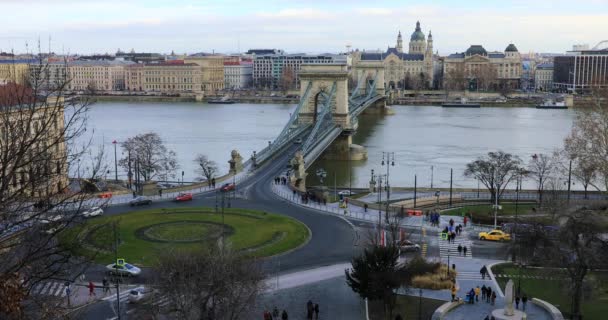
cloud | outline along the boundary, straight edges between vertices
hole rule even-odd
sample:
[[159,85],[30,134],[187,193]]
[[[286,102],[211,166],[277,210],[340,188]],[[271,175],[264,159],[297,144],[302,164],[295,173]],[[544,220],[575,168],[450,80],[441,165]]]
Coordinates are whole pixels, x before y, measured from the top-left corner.
[[257,12],[256,16],[261,18],[270,19],[324,19],[332,17],[328,12],[310,8],[303,8],[301,9],[285,9],[273,12]]

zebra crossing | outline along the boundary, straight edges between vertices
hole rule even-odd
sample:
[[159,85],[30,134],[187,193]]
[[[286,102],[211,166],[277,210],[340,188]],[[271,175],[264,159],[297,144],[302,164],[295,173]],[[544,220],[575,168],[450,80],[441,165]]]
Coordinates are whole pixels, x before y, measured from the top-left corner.
[[[467,234],[463,231],[460,235],[456,236],[455,240],[450,242],[441,238],[441,231],[439,234],[439,242],[440,256],[442,259],[445,258],[447,259],[448,255],[451,257],[461,257],[472,258],[472,241],[468,239]],[[460,245],[467,248],[466,255],[463,250],[463,252],[459,254],[458,249],[459,244]]]
[[[155,306],[160,308],[168,306],[171,302],[169,297],[165,296],[160,296],[153,292],[149,292],[142,302],[143,303]],[[102,300],[112,303],[116,302],[118,299],[122,302],[127,302],[129,298],[130,293],[131,289],[119,292],[119,298],[117,296],[115,293],[103,298]]]
[[486,274],[485,279],[482,279],[482,278],[481,274],[477,271],[461,271],[457,270],[456,269],[457,273],[456,279],[459,280],[472,280],[482,282],[492,282],[492,280],[488,274]]
[[41,282],[35,285],[31,290],[31,294],[38,295],[45,295],[50,296],[65,297],[67,293],[65,283],[58,281],[44,281],[46,282]]

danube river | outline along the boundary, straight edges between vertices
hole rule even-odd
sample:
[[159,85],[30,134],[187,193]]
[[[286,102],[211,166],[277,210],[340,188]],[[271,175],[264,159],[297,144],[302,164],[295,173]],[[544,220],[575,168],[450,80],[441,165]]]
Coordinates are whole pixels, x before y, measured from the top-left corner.
[[[450,109],[426,106],[393,106],[394,115],[361,115],[359,121],[359,128],[353,139],[354,143],[364,146],[368,151],[368,160],[353,162],[350,167],[348,161],[317,161],[309,171],[309,185],[318,183],[315,173],[319,167],[329,172],[325,183],[357,187],[367,187],[371,170],[386,172],[386,166],[381,166],[382,151],[395,152],[395,166],[390,168],[390,181],[392,186],[413,186],[415,174],[418,180],[418,186],[429,187],[433,173],[433,187],[449,187],[450,168],[454,169],[454,187],[476,187],[476,181],[462,177],[465,164],[490,151],[502,150],[518,155],[527,162],[533,153],[549,153],[562,146],[564,137],[569,133],[576,112],[572,110],[539,110],[532,108],[510,108]],[[212,105],[200,103],[175,103],[171,102],[155,103],[110,103],[104,102],[93,105],[90,110],[88,127],[95,130],[91,132],[93,145],[105,144],[109,162],[113,165],[113,140],[121,141],[140,133],[157,132],[171,149],[177,153],[180,169],[175,173],[178,178],[183,170],[186,182],[196,177],[194,158],[197,153],[205,154],[218,163],[222,173],[227,172],[231,149],[237,149],[245,159],[249,158],[254,150],[260,150],[278,135],[296,105],[237,104],[227,105]],[[122,154],[119,147],[118,158]],[[119,175],[124,175],[119,168]]]

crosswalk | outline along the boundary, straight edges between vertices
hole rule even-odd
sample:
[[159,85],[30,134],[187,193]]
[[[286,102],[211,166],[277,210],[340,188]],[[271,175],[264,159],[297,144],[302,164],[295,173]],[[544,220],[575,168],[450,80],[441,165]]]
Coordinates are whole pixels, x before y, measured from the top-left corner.
[[481,282],[492,282],[489,275],[486,274],[485,280],[484,278],[483,280],[481,274],[477,271],[463,271],[455,270],[457,271],[457,275],[456,279],[459,280],[473,280]]
[[38,295],[45,295],[50,296],[65,297],[67,293],[66,291],[66,287],[64,282],[54,281],[45,281],[37,284],[31,289],[31,294]]
[[[169,297],[165,296],[161,296],[151,292],[152,293],[147,293],[147,295],[142,302],[143,303],[155,306],[160,308],[168,306],[171,302]],[[103,298],[102,300],[112,303],[116,302],[118,299],[122,302],[127,302],[129,298],[130,293],[131,289],[119,292],[119,298],[117,296],[115,293]]]
[[[448,257],[448,255],[451,257],[461,257],[472,258],[472,241],[468,239],[467,234],[463,231],[460,235],[455,238],[455,240],[449,242],[441,238],[441,231],[439,234],[439,242],[440,256],[442,259]],[[458,246],[460,245],[467,248],[466,255],[463,250],[460,254],[458,251]]]

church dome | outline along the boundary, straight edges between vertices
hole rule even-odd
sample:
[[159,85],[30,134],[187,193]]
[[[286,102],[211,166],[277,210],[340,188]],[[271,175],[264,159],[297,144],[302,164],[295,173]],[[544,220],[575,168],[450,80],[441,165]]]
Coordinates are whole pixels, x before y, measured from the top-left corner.
[[487,51],[480,45],[472,45],[465,51],[466,56],[479,55],[483,56],[487,56]]
[[415,31],[413,32],[411,36],[410,41],[425,41],[425,36],[420,27],[420,22],[417,22]]
[[505,52],[518,52],[518,50],[514,44],[509,44],[507,48],[506,47]]

